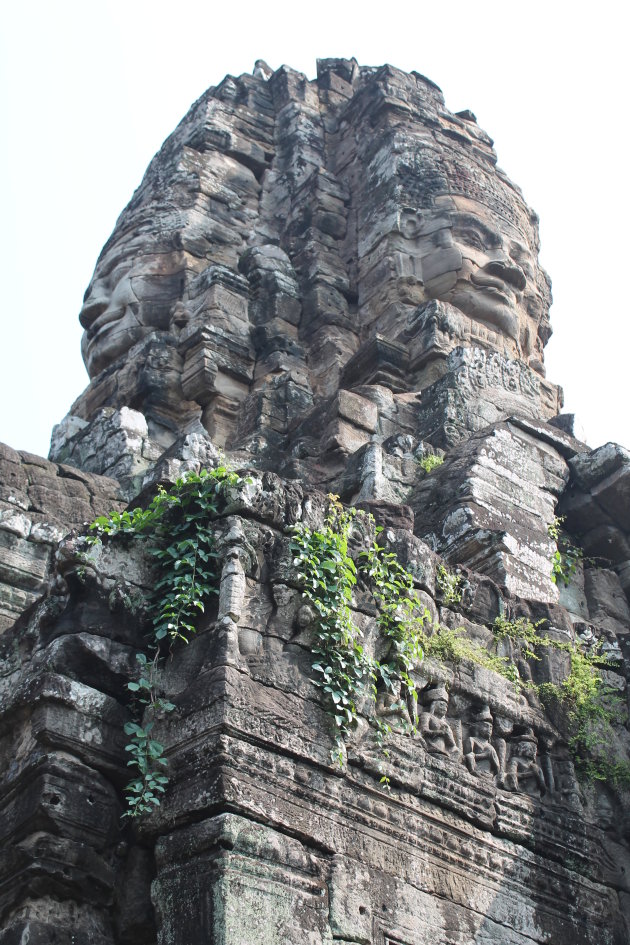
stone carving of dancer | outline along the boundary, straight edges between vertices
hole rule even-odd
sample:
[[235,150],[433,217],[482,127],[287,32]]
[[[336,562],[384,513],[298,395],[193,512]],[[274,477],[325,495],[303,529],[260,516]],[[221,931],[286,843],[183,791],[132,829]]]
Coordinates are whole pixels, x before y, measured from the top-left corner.
[[427,689],[422,695],[423,708],[419,720],[419,735],[424,742],[428,751],[445,755],[454,758],[460,757],[460,749],[452,729],[446,718],[448,707],[448,694],[445,686],[438,686]]
[[401,734],[409,734],[413,728],[408,707],[405,700],[399,680],[394,680],[392,689],[383,690],[378,693],[376,703],[376,716],[390,727],[392,731]]
[[491,743],[493,728],[493,719],[489,708],[486,704],[476,715],[473,727],[473,734],[467,737],[464,743],[464,761],[470,772],[488,778],[496,778],[500,773],[501,766],[497,753]]
[[543,772],[536,759],[537,753],[537,740],[532,730],[528,728],[524,733],[517,736],[513,746],[505,777],[505,785],[509,790],[533,793],[532,787],[537,787],[540,794],[545,795],[547,788]]

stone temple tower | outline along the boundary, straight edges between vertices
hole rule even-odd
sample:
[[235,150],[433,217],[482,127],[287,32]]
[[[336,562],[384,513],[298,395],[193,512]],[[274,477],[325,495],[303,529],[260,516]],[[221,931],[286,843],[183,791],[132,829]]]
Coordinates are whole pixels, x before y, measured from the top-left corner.
[[[317,63],[317,79],[258,61],[252,75],[229,76],[201,96],[155,157],[97,261],[80,316],[89,384],[54,431],[49,460],[0,446],[0,945],[259,945],[623,945],[630,940],[630,859],[628,697],[630,613],[630,453],[613,443],[592,451],[576,437],[573,417],[562,413],[562,390],[545,377],[544,347],[550,335],[550,281],[538,262],[538,218],[497,164],[492,142],[469,111],[451,114],[438,87],[421,74],[330,58]],[[90,521],[151,503],[200,470],[211,470],[212,508],[195,526],[209,534],[211,586],[191,632],[155,637],[162,552],[182,524],[172,507],[145,537],[120,524],[94,544],[85,540]],[[164,788],[141,816],[130,816],[128,778],[140,751],[161,758]],[[142,703],[138,656],[154,662],[150,699]]]

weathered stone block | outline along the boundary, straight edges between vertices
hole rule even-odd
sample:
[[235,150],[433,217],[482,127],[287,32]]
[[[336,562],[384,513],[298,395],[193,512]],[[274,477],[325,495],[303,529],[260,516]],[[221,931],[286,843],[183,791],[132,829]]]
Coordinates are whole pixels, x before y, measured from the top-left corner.
[[617,576],[613,571],[596,568],[586,568],[584,574],[584,582],[590,620],[602,627],[609,626],[612,619],[616,630],[618,624],[630,631],[630,608]]

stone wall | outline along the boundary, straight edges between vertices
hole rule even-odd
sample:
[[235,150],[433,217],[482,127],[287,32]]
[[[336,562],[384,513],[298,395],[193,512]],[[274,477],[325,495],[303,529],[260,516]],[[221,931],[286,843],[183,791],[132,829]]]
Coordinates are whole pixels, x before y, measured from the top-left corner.
[[41,457],[14,450],[0,443],[0,632],[13,624],[19,615],[38,599],[48,588],[56,547],[61,538],[73,528],[81,528],[96,517],[123,505],[120,484],[112,479],[87,472],[65,465],[55,464]]
[[[340,765],[330,757],[335,735],[312,678],[313,614],[304,606],[286,528],[297,521],[322,526],[326,498],[268,474],[254,479],[226,508],[216,527],[224,566],[219,598],[188,645],[176,648],[166,664],[162,684],[177,711],[160,722],[154,736],[165,742],[171,780],[160,808],[136,825],[121,823],[121,788],[126,779],[123,725],[131,710],[123,688],[146,630],[145,599],[152,575],[142,544],[110,541],[77,559],[81,538],[62,543],[56,590],[3,636],[2,788],[5,841],[1,941],[86,941],[180,945],[207,942],[325,943],[333,939],[356,943],[494,942],[621,943],[627,941],[629,855],[621,797],[603,786],[579,786],[560,723],[506,679],[469,662],[453,666],[428,661],[415,672],[420,707],[419,734],[393,731],[384,754],[363,714]],[[419,594],[442,625],[463,625],[471,637],[488,644],[496,615],[545,617],[559,639],[576,634],[570,614],[555,603],[528,603],[508,595],[489,578],[461,568],[464,596],[460,605],[446,605],[435,579],[440,559],[408,529],[386,526],[386,542],[412,570]],[[352,601],[353,616],[367,647],[374,646],[374,613],[360,584]],[[499,765],[489,768],[471,741],[480,713],[493,721],[492,746]],[[452,744],[421,720],[430,713],[436,687],[444,690]],[[515,764],[523,738],[536,746],[530,767]],[[628,665],[623,660],[613,673],[625,699]],[[618,645],[618,636],[605,622],[591,632]],[[553,663],[533,668],[540,680],[563,671]]]
[[[578,437],[574,418],[561,414],[562,390],[545,378],[543,349],[549,337],[550,284],[538,261],[537,218],[497,164],[491,140],[469,111],[452,114],[434,83],[419,74],[332,58],[320,61],[314,81],[285,66],[274,72],[258,61],[251,76],[228,77],[202,95],[159,151],[101,253],[80,315],[89,385],[53,433],[50,461],[0,447],[0,945],[260,945],[624,945],[630,938],[630,866],[628,686],[630,667],[630,454],[612,443],[592,452]],[[328,493],[373,516],[382,528],[378,540],[411,573],[430,641],[456,634],[485,659],[423,657],[409,667],[410,683],[357,697],[357,719],[341,748],[312,664],[320,627],[290,548],[292,526],[324,527]],[[162,645],[157,687],[175,708],[157,715],[153,736],[164,746],[169,782],[160,804],[144,818],[124,817],[130,757],[124,725],[138,718],[136,655],[150,652],[157,565],[148,536],[87,542],[88,524],[102,513],[147,505],[180,476],[225,465],[245,472],[246,483],[215,495],[216,584],[188,644]],[[602,656],[600,692],[615,709],[590,729],[591,745],[574,745],[566,702],[541,702],[542,684],[564,685],[576,652]],[[348,603],[363,652],[382,662],[391,656],[378,632],[378,606],[361,577]],[[533,652],[496,632],[497,620],[536,626],[554,642]],[[373,518],[359,512],[349,540],[355,560],[376,537]],[[494,669],[511,665],[512,680]]]

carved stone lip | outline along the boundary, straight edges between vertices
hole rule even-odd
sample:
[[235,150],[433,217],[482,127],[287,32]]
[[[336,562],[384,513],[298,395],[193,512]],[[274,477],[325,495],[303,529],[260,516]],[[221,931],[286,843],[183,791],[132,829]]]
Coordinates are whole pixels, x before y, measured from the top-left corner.
[[123,309],[118,308],[114,310],[105,312],[93,322],[87,330],[87,336],[90,344],[94,342],[98,337],[107,333],[113,323],[117,322],[123,317],[124,313]]
[[503,302],[508,305],[511,305],[513,301],[512,297],[496,286],[479,286],[482,290],[496,299]]
[[84,304],[79,315],[79,320],[82,326],[88,331],[95,322],[107,309],[109,302],[109,298],[105,296],[101,296],[90,300]]
[[471,276],[471,281],[475,287],[483,290],[496,297],[502,297],[507,303],[513,300],[513,294],[508,286],[503,280],[483,272],[481,273],[476,273]]
[[480,284],[474,284],[474,290],[481,304],[484,297],[487,299],[487,304],[496,307],[498,305],[511,311],[515,309],[516,299],[512,292],[504,285],[488,284],[482,283]]

